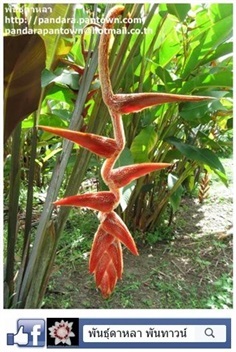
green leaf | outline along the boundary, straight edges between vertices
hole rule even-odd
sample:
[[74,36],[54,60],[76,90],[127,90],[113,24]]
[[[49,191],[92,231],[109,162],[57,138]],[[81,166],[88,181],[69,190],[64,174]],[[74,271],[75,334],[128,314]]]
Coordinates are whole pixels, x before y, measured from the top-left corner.
[[[62,35],[63,30],[67,29],[66,33],[69,33],[72,28],[73,8],[75,6],[72,4],[51,4],[50,7],[52,11],[43,14],[43,22],[42,20],[42,16],[38,16],[35,24],[34,25],[34,30],[38,31],[38,33],[43,33],[41,36],[45,43],[47,55],[46,62],[46,67],[49,69],[54,68],[58,62],[59,58],[68,54],[71,48],[73,43],[70,39],[71,38],[71,34]],[[44,4],[40,4],[37,6],[41,7],[45,6]]]
[[195,77],[191,80],[189,80],[185,83],[180,91],[181,94],[190,94],[194,91],[201,89],[224,87],[228,89],[231,89],[233,84],[233,75],[231,71],[227,69],[223,71],[214,73],[202,74],[199,75]]
[[141,116],[142,125],[145,126],[152,124],[163,112],[165,108],[164,104],[159,106],[155,107],[151,109],[147,109],[140,112]]
[[[227,111],[226,107],[221,103],[220,99],[225,96],[227,92],[225,91],[208,91],[200,93],[203,95],[212,96],[213,96],[218,99],[217,100],[197,102],[195,103],[187,103],[183,104],[183,106],[180,112],[180,116],[193,125],[196,126],[196,124],[203,123],[204,125],[204,121],[210,121],[209,120],[211,115],[215,114],[218,111]],[[207,120],[206,119],[207,116]]]
[[184,104],[183,108],[180,112],[180,116],[186,120],[186,121],[190,122],[199,123],[197,124],[201,123],[201,119],[205,116],[206,113],[210,112],[209,107],[209,102],[197,102],[199,103],[191,104]]
[[233,128],[233,118],[231,118],[227,120],[227,129],[229,129],[229,130]]
[[78,90],[79,88],[79,77],[78,73],[65,70],[66,69],[55,71],[54,73],[46,69],[43,71],[42,78],[42,87],[44,87],[48,85],[53,82],[55,82],[68,86],[72,89],[74,90]]
[[[218,50],[218,46],[225,44],[232,36],[232,8],[231,4],[211,4],[207,10],[203,10],[196,13],[196,25],[193,29],[189,34],[190,51],[186,61],[185,67],[182,74],[183,78],[187,78],[195,69],[199,67],[203,64],[210,61],[209,60],[212,54],[212,60],[214,60],[214,50]],[[219,58],[220,53],[215,52],[216,57]]]
[[[213,170],[214,172],[227,187],[228,185],[228,179],[226,174],[225,173],[225,172],[220,171],[216,169]],[[212,172],[212,169],[206,165],[205,164],[205,168],[208,172]]]
[[176,17],[177,17],[180,22],[183,22],[186,17],[188,13],[191,8],[190,4],[167,4],[167,8],[169,13]]
[[218,59],[222,57],[230,54],[233,53],[233,42],[228,42],[220,45],[214,50],[211,52],[210,50],[208,55],[209,56],[207,56],[201,60],[201,65],[203,65],[209,62],[211,62]]
[[[67,119],[63,119],[61,116],[57,115],[53,112],[54,113],[46,114],[40,114],[38,124],[41,125],[48,126],[52,126],[64,128],[67,128],[69,124],[66,120]],[[31,113],[31,115],[22,122],[22,128],[25,129],[32,128],[34,125],[34,118]],[[46,135],[46,131],[45,133],[44,131],[44,135]],[[50,136],[52,136],[52,134],[50,134]],[[48,132],[47,135],[49,135],[49,134]]]
[[75,95],[72,91],[65,87],[54,85],[48,92],[48,93],[45,98],[45,101],[49,101],[53,100],[54,101],[58,101],[68,103],[69,106],[73,101],[75,99]]
[[172,150],[168,150],[168,152],[166,154],[165,158],[165,162],[169,162],[170,163],[176,160],[180,160],[182,156],[181,152],[179,150],[175,149],[170,149]]
[[157,39],[155,46],[157,48],[156,53],[157,57],[157,61],[161,67],[164,67],[174,59],[182,49],[182,45],[179,38],[175,28],[176,23],[168,17],[167,17],[162,27],[158,38]]
[[116,162],[114,167],[117,168],[119,167],[133,164],[134,160],[132,154],[128,148],[126,147],[125,147],[121,154]]
[[192,173],[190,173],[188,177],[184,180],[184,186],[187,190],[188,192],[192,192],[194,190],[195,184],[195,175],[193,170]]
[[91,20],[86,12],[83,4],[79,4],[76,6],[75,15],[75,24],[74,28],[77,30],[82,30],[87,24],[91,23]]
[[233,13],[233,4],[216,3],[214,4],[213,2],[209,8],[209,16],[211,19],[211,20],[215,22],[232,15]]
[[216,152],[220,150],[221,151],[223,151],[223,147],[224,143],[220,140],[219,139],[215,141],[214,139],[210,138],[209,138],[208,134],[204,133],[205,132],[198,131],[197,136],[198,138],[204,146],[208,147],[212,150],[216,151]]
[[148,47],[149,49],[153,42],[153,35],[157,33],[159,29],[160,24],[163,19],[161,17],[159,13],[155,13],[152,17],[152,18],[148,26],[148,27],[152,33],[152,35],[145,35],[141,44],[140,49],[140,53],[144,53],[147,49]]
[[23,35],[11,37],[4,37],[4,101],[5,123],[4,129],[5,140],[8,138],[18,123],[24,119],[28,115],[37,109],[41,92],[41,73],[45,66],[45,59],[46,55],[44,43],[40,36],[36,34],[31,35]]
[[175,146],[183,155],[189,159],[196,161],[201,164],[205,165],[205,164],[209,166],[211,169],[220,171],[221,173],[225,174],[225,171],[223,166],[218,157],[210,150],[205,148],[201,149],[191,145],[185,144],[179,141],[177,138],[173,137],[169,137],[165,140],[169,143]]
[[168,87],[169,83],[172,83],[173,81],[173,80],[170,74],[169,75],[169,71],[165,69],[160,66],[157,66],[156,70],[155,70],[157,74],[160,78],[164,84],[166,88],[166,89],[168,93]]
[[160,2],[158,7],[159,9],[159,15],[162,17],[166,17],[168,14],[167,4],[161,3]]
[[131,196],[137,182],[138,181],[132,181],[131,183],[123,188],[122,188],[121,192],[120,205],[123,212],[126,208],[127,208],[129,200]]
[[[71,119],[72,115],[72,111],[71,111],[67,109],[58,109],[54,107],[51,109],[53,114],[54,115],[58,117],[60,117],[60,119],[64,120],[65,123],[66,121],[66,126],[70,124],[69,123]],[[40,123],[43,125],[46,125],[42,123]]]
[[57,77],[57,75],[45,68],[42,73],[41,80],[41,85],[43,88],[50,84],[50,83],[54,82],[54,81]]
[[139,134],[135,137],[131,146],[131,152],[136,163],[141,162],[145,162],[149,161],[149,160],[148,156],[150,152],[154,147],[156,143],[157,139],[157,134],[153,126],[148,126],[144,128],[143,128]]
[[[178,210],[181,200],[182,195],[184,190],[182,186],[180,185],[175,192],[171,195],[169,199],[174,213]],[[178,180],[177,176],[174,175],[170,173],[169,172],[167,181],[168,187],[168,189],[171,190],[174,186],[175,184]]]

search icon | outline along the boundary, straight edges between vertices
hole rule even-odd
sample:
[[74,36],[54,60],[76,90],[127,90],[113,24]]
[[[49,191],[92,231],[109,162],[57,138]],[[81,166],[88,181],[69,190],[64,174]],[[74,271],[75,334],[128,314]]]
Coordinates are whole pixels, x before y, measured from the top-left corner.
[[206,328],[204,332],[207,337],[211,337],[215,338],[214,334],[213,333],[213,329],[211,328]]

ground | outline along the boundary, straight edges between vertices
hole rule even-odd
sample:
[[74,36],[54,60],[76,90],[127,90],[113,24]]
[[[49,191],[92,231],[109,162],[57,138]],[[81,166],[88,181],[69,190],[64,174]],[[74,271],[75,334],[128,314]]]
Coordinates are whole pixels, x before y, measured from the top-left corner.
[[[233,186],[231,181],[228,188],[215,178],[211,182],[209,197],[201,205],[196,197],[184,197],[181,206],[173,220],[172,229],[174,236],[171,241],[159,242],[152,245],[148,244],[138,243],[139,249],[139,257],[133,256],[124,248],[124,272],[122,280],[118,282],[115,291],[108,300],[104,300],[95,286],[93,278],[88,272],[88,253],[81,259],[66,263],[56,263],[49,284],[44,303],[43,308],[141,308],[171,309],[178,308],[232,308],[232,274],[233,268],[232,241]],[[230,180],[232,180],[233,161],[227,158],[224,162]]]

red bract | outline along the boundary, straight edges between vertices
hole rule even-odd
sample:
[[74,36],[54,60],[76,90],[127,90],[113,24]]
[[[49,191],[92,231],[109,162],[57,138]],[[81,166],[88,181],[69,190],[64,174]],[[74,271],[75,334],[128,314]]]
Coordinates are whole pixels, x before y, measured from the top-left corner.
[[154,106],[165,103],[175,102],[198,101],[209,99],[209,97],[176,95],[172,94],[156,93],[122,94],[114,94],[112,90],[110,79],[108,61],[108,52],[110,36],[108,29],[113,27],[113,19],[122,14],[124,10],[124,6],[119,5],[112,8],[107,14],[100,39],[98,61],[100,81],[103,99],[109,110],[112,121],[114,133],[114,139],[99,136],[92,134],[72,131],[56,128],[42,126],[40,127],[46,131],[59,135],[72,141],[100,156],[106,158],[101,171],[102,178],[109,188],[109,191],[71,196],[55,202],[55,206],[73,206],[86,207],[99,211],[98,215],[100,222],[99,227],[95,235],[90,256],[89,268],[90,272],[94,274],[97,287],[101,290],[103,297],[107,298],[113,291],[117,281],[122,276],[123,264],[121,243],[129,249],[135,255],[139,255],[134,241],[128,229],[121,219],[113,210],[118,206],[120,198],[120,189],[132,181],[149,173],[168,167],[171,164],[165,163],[147,163],[124,166],[114,169],[115,164],[125,146],[125,136],[123,128],[122,115],[139,111]]
[[118,240],[124,244],[134,255],[138,255],[138,252],[134,241],[133,238],[125,224],[124,224],[122,220],[115,212],[111,212],[105,216],[105,218],[102,222],[102,229],[103,229],[108,233],[112,235]]
[[213,99],[209,97],[197,96],[189,96],[173,94],[159,93],[138,93],[136,94],[117,94],[113,100],[112,106],[114,110],[122,114],[127,114],[141,111],[142,110],[151,107],[166,103],[181,102],[196,102],[208,99],[211,100]]
[[164,163],[144,163],[142,164],[136,164],[122,167],[115,169],[111,171],[111,180],[118,189],[127,185],[134,180],[152,172],[155,171],[165,168],[171,165],[172,164]]
[[54,205],[59,206],[74,206],[90,208],[99,211],[104,212],[108,212],[112,211],[117,204],[116,204],[118,200],[116,196],[112,192],[106,191],[102,191],[104,192],[92,193],[87,193],[80,195],[78,195],[70,196],[54,202]]
[[89,268],[90,272],[95,274],[95,279],[97,285],[100,289],[104,298],[107,298],[112,292],[118,279],[122,278],[123,267],[123,263],[121,243],[112,235],[103,230],[102,226],[100,225],[96,234],[95,235],[90,256]]
[[96,135],[95,134],[79,132],[75,131],[58,128],[45,126],[37,126],[46,131],[56,135],[60,136],[69,140],[81,146],[102,157],[108,158],[112,156],[117,148],[116,141],[113,139]]

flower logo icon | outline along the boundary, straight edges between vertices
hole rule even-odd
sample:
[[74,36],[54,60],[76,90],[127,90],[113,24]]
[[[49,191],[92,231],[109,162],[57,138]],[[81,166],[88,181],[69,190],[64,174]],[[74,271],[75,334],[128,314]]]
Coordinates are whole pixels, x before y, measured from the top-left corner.
[[74,337],[76,335],[72,332],[72,328],[73,322],[68,323],[68,321],[61,320],[61,322],[56,322],[54,323],[56,324],[49,328],[51,338],[55,338],[55,345],[57,345],[60,343],[71,345],[71,341],[70,337]]

